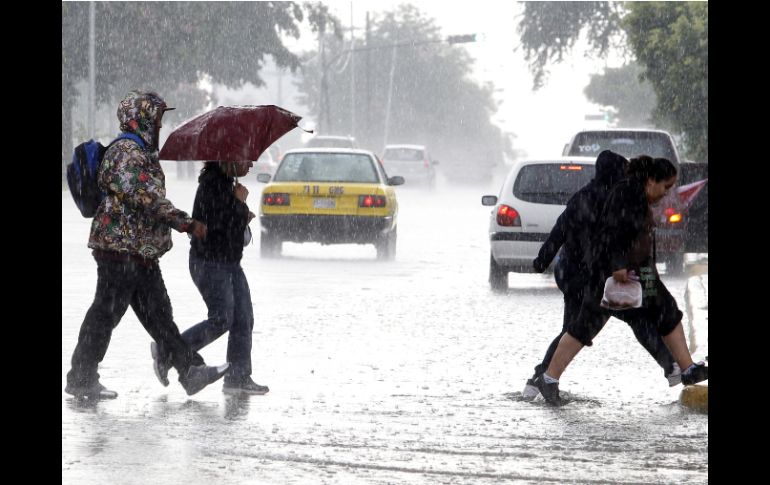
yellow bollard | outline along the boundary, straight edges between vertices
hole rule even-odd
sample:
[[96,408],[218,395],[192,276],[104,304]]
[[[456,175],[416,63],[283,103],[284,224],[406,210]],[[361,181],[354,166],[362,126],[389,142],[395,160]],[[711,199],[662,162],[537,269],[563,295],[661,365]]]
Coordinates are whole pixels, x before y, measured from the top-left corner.
[[680,403],[684,406],[698,412],[708,413],[708,385],[696,384],[697,385],[685,386],[680,395]]

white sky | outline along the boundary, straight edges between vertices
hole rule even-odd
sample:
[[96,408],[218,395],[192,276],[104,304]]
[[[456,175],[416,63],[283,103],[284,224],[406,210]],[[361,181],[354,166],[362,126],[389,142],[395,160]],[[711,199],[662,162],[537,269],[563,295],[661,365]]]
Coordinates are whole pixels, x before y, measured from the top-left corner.
[[[583,94],[583,90],[590,80],[590,74],[600,72],[605,65],[605,61],[593,61],[584,57],[581,50],[576,50],[572,58],[550,69],[551,74],[545,87],[532,93],[532,77],[520,49],[513,51],[520,44],[516,28],[519,14],[523,8],[519,2],[496,0],[481,0],[454,2],[443,0],[418,0],[411,2],[429,17],[435,18],[443,36],[475,33],[484,39],[475,43],[460,44],[475,58],[474,75],[481,82],[491,81],[499,91],[495,95],[502,103],[493,121],[504,131],[515,133],[514,148],[524,149],[530,157],[560,155],[563,146],[577,129],[597,126],[583,120],[585,115],[598,113],[599,106],[589,103]],[[355,27],[364,27],[366,11],[380,12],[392,9],[400,4],[409,2],[386,0],[358,0],[353,3],[353,18]],[[347,0],[325,0],[331,11],[341,19],[344,28],[350,26],[351,2]],[[313,36],[303,34],[302,45],[306,48],[313,48]],[[616,59],[612,67],[619,65],[621,60]]]

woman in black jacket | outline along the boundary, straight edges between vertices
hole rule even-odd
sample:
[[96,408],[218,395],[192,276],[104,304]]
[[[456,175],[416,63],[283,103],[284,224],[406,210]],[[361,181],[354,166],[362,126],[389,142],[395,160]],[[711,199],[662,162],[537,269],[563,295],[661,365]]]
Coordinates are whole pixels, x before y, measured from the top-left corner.
[[614,186],[603,208],[590,249],[586,255],[586,265],[590,273],[579,314],[568,326],[560,341],[546,372],[535,379],[534,383],[549,404],[562,404],[559,396],[558,379],[583,346],[590,345],[606,321],[606,311],[600,307],[605,279],[611,276],[618,282],[626,282],[630,279],[640,279],[643,290],[643,303],[641,308],[610,312],[633,326],[647,326],[650,333],[658,332],[682,371],[682,384],[692,384],[708,379],[708,368],[702,363],[694,364],[688,350],[681,322],[682,314],[674,299],[660,279],[655,266],[654,223],[650,205],[660,201],[675,184],[677,176],[676,167],[666,159],[641,156],[631,160],[627,178]]
[[[182,337],[196,352],[229,331],[227,358],[230,368],[224,379],[223,392],[227,394],[264,394],[269,391],[268,387],[257,384],[252,380],[251,355],[254,318],[249,286],[240,263],[245,242],[245,234],[251,235],[247,225],[255,216],[246,204],[248,189],[236,181],[235,177],[245,176],[252,165],[252,161],[226,162],[209,161],[205,163],[198,180],[199,184],[194,202],[193,217],[205,223],[209,229],[205,239],[192,239],[189,258],[190,273],[207,306],[208,318],[183,332]],[[164,383],[164,357],[157,346],[152,346],[156,375]]]
[[[571,197],[540,250],[532,264],[536,272],[544,272],[559,251],[559,256],[554,273],[557,285],[564,295],[564,313],[562,330],[550,344],[542,361],[536,366],[533,377],[527,380],[522,396],[526,398],[536,397],[539,391],[534,384],[535,379],[546,371],[562,337],[579,313],[581,308],[585,289],[589,282],[589,271],[586,265],[586,255],[591,252],[592,237],[601,225],[601,212],[613,186],[625,178],[628,162],[623,156],[609,150],[605,150],[598,155],[595,166],[595,177]],[[680,370],[658,333],[648,331],[646,325],[638,325],[636,321],[629,323],[637,339],[663,369],[670,386],[680,384]],[[605,323],[611,317],[610,312],[605,310],[603,319]]]

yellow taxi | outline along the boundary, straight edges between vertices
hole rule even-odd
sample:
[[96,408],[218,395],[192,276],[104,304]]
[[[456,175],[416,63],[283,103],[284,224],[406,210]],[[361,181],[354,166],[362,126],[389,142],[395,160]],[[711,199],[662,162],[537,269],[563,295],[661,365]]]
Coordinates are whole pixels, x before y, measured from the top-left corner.
[[268,174],[258,174],[258,181],[269,182],[263,190],[260,204],[261,246],[260,252],[262,257],[280,256],[283,242],[318,242],[324,244],[351,243],[374,244],[379,260],[392,260],[396,254],[398,206],[394,186],[404,184],[404,178],[399,176],[388,177],[375,154],[367,150],[336,148],[307,148],[287,151],[273,177]]

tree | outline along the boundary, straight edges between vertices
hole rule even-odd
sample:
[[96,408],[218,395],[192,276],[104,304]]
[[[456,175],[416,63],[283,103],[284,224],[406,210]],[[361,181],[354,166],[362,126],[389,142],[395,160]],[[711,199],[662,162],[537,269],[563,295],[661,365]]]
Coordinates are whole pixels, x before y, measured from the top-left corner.
[[570,53],[582,33],[586,33],[591,51],[603,57],[607,53],[611,45],[617,44],[623,35],[620,20],[622,13],[620,2],[549,2],[524,2],[524,10],[518,29],[525,59],[530,63],[530,69],[533,75],[533,89],[537,90],[545,84],[548,72],[546,66],[550,63],[560,63],[565,55]]
[[688,156],[697,160],[708,161],[708,2],[641,2],[629,4],[629,12],[624,20],[630,43],[636,56],[645,67],[644,78],[650,81],[659,100],[654,113],[657,119],[670,122],[683,135],[682,139]]
[[[413,5],[401,5],[396,9],[382,14],[372,22],[367,44],[362,39],[353,44],[355,59],[350,59],[351,42],[324,37],[324,55],[307,56],[299,86],[303,101],[317,118],[322,115],[321,126],[325,134],[353,134],[361,145],[379,152],[385,143],[404,143],[425,144],[440,161],[442,171],[450,175],[463,173],[481,178],[491,175],[493,166],[502,163],[502,151],[511,144],[489,120],[497,107],[492,98],[492,87],[478,85],[469,78],[473,61],[463,47],[446,43],[433,19],[427,18]],[[351,133],[353,96],[355,100],[355,133]],[[351,87],[351,65],[355,68],[355,84]],[[329,99],[325,99],[322,81],[326,84]],[[394,70],[392,90],[390,86],[392,66]],[[388,109],[389,90],[391,94],[390,113]]]
[[535,88],[542,86],[546,75],[545,66],[551,62],[559,62],[571,51],[581,34],[587,34],[590,43],[589,52],[605,57],[614,39],[625,39],[628,48],[643,69],[640,80],[648,80],[657,97],[653,120],[681,137],[688,157],[708,161],[708,2],[574,2],[527,2],[519,28],[525,53],[535,80]]
[[589,84],[584,90],[587,99],[597,104],[614,107],[616,111],[613,121],[624,127],[646,127],[651,125],[653,113],[657,100],[654,90],[648,81],[640,80],[643,70],[637,63],[633,62],[618,68],[606,68],[604,73],[592,75]]
[[[288,2],[96,2],[96,87],[98,100],[115,102],[131,88],[154,89],[174,103],[166,94],[186,86],[195,88],[201,76],[209,75],[212,81],[234,87],[248,81],[257,86],[264,84],[259,74],[267,55],[272,56],[279,67],[295,70],[299,65],[299,58],[284,46],[281,35],[300,36],[299,25],[307,14],[310,27],[316,31],[329,25],[338,30],[338,21],[329,15],[327,7],[319,4]],[[62,2],[62,164],[71,154],[70,110],[77,92],[74,85],[88,76],[88,2]],[[184,119],[204,106],[179,106],[172,119]]]

